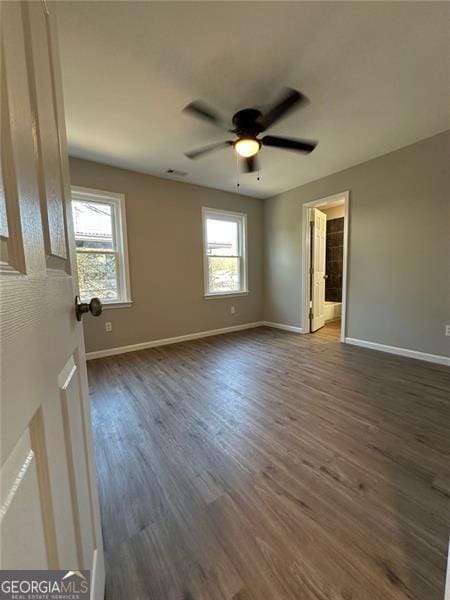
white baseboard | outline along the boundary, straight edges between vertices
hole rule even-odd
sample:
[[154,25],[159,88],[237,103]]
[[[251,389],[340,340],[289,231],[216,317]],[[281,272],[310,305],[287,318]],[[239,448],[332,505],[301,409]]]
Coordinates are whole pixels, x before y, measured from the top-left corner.
[[260,322],[256,322],[238,325],[212,330],[193,333],[174,337],[156,340],[119,347],[90,352],[86,353],[86,360],[89,360],[131,352],[144,349],[160,346],[217,335],[237,331],[258,327],[264,325],[265,323],[261,321]]
[[[303,333],[303,328],[284,324],[265,321],[255,322],[212,330],[199,332],[168,338],[124,346],[111,348],[87,353],[86,360],[88,360],[121,354],[154,347],[166,345],[237,331],[264,326],[283,330],[295,333]],[[407,357],[435,363],[450,366],[450,359],[444,356],[425,353],[419,351],[386,345],[359,339],[346,337],[345,343]]]
[[358,346],[402,356],[450,366],[450,358],[440,355],[435,355],[414,350],[391,346],[369,341],[346,337],[345,339],[345,343]]
[[105,569],[103,553],[100,554],[96,548],[93,554],[93,559],[91,573],[91,589],[90,600],[103,600],[105,592]]
[[279,329],[296,333],[303,333],[303,328],[294,326],[278,323],[263,321],[262,325],[273,328]]

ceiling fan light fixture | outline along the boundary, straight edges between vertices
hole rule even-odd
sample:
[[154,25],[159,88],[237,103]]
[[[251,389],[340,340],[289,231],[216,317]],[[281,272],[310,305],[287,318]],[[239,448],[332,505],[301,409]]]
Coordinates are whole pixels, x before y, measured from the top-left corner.
[[241,156],[245,158],[251,157],[257,154],[260,150],[261,144],[257,139],[253,138],[242,138],[233,143],[234,148],[237,153]]

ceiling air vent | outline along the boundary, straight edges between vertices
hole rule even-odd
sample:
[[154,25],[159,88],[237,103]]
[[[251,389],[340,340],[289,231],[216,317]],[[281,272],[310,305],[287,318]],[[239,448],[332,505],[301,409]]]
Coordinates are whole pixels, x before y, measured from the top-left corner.
[[170,168],[166,170],[166,173],[169,174],[181,177],[185,177],[187,174],[187,172],[182,171]]

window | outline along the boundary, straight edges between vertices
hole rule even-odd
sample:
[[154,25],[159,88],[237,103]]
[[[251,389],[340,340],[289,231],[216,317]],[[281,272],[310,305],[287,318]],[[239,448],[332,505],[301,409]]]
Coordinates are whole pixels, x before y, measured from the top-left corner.
[[125,220],[125,200],[123,195],[78,188],[72,188],[72,205],[80,295],[82,301],[89,301],[93,297],[98,297],[105,304],[129,303],[130,299]]
[[242,293],[247,293],[246,234],[246,215],[213,209],[203,208],[204,261],[205,295],[214,296]]

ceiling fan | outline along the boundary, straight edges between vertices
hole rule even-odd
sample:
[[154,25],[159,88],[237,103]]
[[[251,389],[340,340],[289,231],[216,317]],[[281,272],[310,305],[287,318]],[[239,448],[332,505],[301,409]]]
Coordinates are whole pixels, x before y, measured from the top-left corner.
[[203,119],[237,136],[236,140],[228,140],[219,142],[185,153],[188,158],[197,159],[212,151],[228,147],[232,147],[238,155],[244,159],[243,167],[246,172],[252,172],[258,170],[257,155],[262,146],[274,147],[308,153],[313,151],[318,142],[266,135],[261,138],[257,138],[260,134],[276,123],[295,107],[297,108],[308,103],[308,99],[300,92],[291,88],[286,88],[281,98],[264,114],[254,108],[249,108],[238,111],[232,118],[232,126],[214,111],[201,101],[195,101],[189,104],[184,108],[184,112]]

